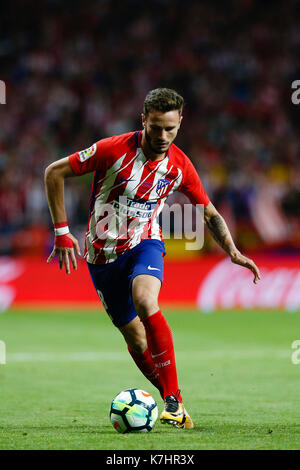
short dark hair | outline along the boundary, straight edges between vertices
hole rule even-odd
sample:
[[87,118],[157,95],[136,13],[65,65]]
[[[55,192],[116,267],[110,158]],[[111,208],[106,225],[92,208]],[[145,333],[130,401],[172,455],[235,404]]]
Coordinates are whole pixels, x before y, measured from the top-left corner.
[[162,112],[166,112],[174,110],[178,110],[180,116],[182,112],[184,104],[184,100],[182,96],[178,94],[175,90],[166,88],[157,88],[150,91],[147,95],[144,101],[143,112],[146,117],[150,111],[154,110]]

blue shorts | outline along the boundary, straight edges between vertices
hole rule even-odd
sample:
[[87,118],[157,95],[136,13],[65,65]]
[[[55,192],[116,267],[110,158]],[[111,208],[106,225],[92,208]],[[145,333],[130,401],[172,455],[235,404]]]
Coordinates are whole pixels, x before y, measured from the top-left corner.
[[132,284],[133,280],[137,275],[146,274],[154,276],[163,282],[163,257],[166,253],[164,243],[159,240],[148,239],[142,241],[136,246],[116,259],[111,263],[99,265],[88,263],[89,270],[93,283],[105,309],[115,326],[120,327],[128,323],[137,316],[132,297]]

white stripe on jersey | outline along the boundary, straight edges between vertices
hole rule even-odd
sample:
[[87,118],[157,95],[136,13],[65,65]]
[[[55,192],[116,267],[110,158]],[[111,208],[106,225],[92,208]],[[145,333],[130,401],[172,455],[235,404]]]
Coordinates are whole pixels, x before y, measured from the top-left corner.
[[[141,180],[145,165],[147,160],[140,148],[138,148],[136,156],[129,178],[129,180],[125,186],[124,184],[124,190],[123,194],[129,198],[133,200],[136,193]],[[110,262],[114,261],[117,257],[115,250],[117,245],[118,239],[117,234],[111,234],[106,240],[103,248],[105,257]]]
[[165,196],[165,197],[159,200],[158,205],[155,211],[151,220],[151,226],[150,231],[151,239],[156,239],[161,240],[160,227],[158,220],[158,217],[160,213],[161,213],[165,203],[167,196]]
[[130,199],[134,199],[135,196],[138,188],[140,184],[145,165],[148,161],[139,147],[137,150],[137,157],[133,165],[130,176],[129,175],[129,180],[125,186],[124,195],[127,195]]
[[[95,258],[95,251],[92,243],[97,237],[96,231],[97,219],[100,212],[101,215],[101,206],[106,203],[110,192],[113,186],[118,173],[126,156],[126,153],[116,161],[107,171],[104,178],[101,186],[100,191],[95,200],[94,207],[90,218],[89,229],[86,239],[87,249],[87,261],[93,263]],[[94,183],[97,184],[97,182]]]

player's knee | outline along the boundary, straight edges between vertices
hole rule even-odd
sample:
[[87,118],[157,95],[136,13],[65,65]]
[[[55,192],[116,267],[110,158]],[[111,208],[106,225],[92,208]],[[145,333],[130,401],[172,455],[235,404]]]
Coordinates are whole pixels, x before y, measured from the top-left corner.
[[144,327],[142,323],[138,317],[136,317],[130,322],[122,327],[119,328],[127,344],[134,352],[139,353],[143,353],[147,348],[147,342],[146,335]]
[[136,353],[140,354],[144,353],[147,348],[147,342],[145,338],[141,338],[137,337],[133,339],[129,345],[132,350]]
[[146,336],[144,330],[134,329],[136,330],[131,330],[124,335],[126,341],[128,345],[134,352],[139,353],[139,354],[144,352],[147,348],[147,343]]
[[158,306],[157,299],[156,297],[148,294],[143,293],[136,296],[134,300],[135,307],[139,316],[142,318],[150,315],[154,313],[158,310]]

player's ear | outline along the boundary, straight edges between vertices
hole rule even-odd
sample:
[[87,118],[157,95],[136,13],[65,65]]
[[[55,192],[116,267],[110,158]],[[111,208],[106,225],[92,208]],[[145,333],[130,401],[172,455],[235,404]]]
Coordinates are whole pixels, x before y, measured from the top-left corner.
[[179,122],[179,129],[180,127],[182,122],[183,116],[181,116]]
[[141,115],[142,119],[142,124],[145,129],[146,123],[146,118],[144,114],[142,113]]

